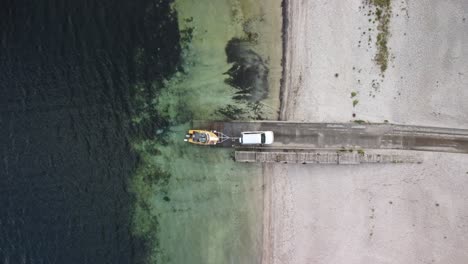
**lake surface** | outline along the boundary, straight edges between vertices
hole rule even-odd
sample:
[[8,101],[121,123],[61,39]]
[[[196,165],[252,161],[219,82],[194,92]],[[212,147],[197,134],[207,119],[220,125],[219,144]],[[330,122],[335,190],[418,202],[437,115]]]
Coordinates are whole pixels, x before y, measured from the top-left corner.
[[[131,228],[133,196],[128,189],[128,180],[138,164],[138,157],[131,149],[129,139],[147,134],[147,128],[134,126],[129,120],[134,110],[132,106],[132,85],[137,82],[142,83],[154,82],[174,72],[180,56],[178,26],[169,7],[169,1],[122,1],[118,0],[56,1],[50,0],[28,1],[2,1],[0,12],[0,133],[1,159],[0,168],[0,263],[138,263],[146,257],[145,241],[132,235]],[[144,54],[139,62],[134,59],[137,51]]]
[[[0,12],[0,174],[0,263],[214,263],[258,263],[261,258],[263,203],[263,182],[260,165],[234,163],[230,149],[202,148],[185,144],[182,140],[193,119],[276,118],[279,102],[279,81],[281,73],[281,1],[229,0],[138,0],[134,1],[112,0],[59,1],[49,0],[4,0]],[[242,117],[229,116],[222,109],[228,105],[241,107]],[[240,94],[249,100],[262,98],[259,102],[233,99]],[[236,51],[225,48],[236,40]],[[228,61],[227,52],[234,58],[234,63]],[[255,96],[255,89],[261,89],[260,96]],[[239,76],[247,76],[245,83]]]

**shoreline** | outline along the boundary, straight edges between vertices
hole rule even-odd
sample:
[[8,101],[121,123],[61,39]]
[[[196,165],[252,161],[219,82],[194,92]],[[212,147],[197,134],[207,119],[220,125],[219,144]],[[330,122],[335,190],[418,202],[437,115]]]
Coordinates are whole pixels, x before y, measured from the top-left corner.
[[279,110],[278,120],[285,120],[284,113],[285,109],[286,109],[285,105],[287,101],[286,78],[289,67],[287,67],[288,60],[287,51],[288,53],[289,27],[289,14],[290,10],[289,5],[289,0],[282,0],[282,14],[283,18],[282,23],[282,56],[281,60],[282,72],[280,82],[280,88],[279,99],[280,103]]
[[[260,252],[261,252],[260,261],[261,264],[268,264],[271,262],[272,254],[272,248],[270,235],[271,229],[271,205],[272,200],[271,187],[274,180],[270,178],[267,168],[262,164],[262,185],[264,189],[263,191],[262,226],[262,240]],[[287,51],[288,53],[289,27],[289,0],[282,0],[281,4],[282,8],[282,26],[281,33],[282,47],[281,64],[282,70],[280,82],[279,99],[278,121],[285,121],[284,115],[285,103],[287,102],[286,89],[286,78],[289,67],[287,67],[288,60]]]

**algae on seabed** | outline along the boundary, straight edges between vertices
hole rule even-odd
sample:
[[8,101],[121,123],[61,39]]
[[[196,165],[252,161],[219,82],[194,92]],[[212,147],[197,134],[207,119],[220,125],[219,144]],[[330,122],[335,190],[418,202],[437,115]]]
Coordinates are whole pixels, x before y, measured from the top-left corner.
[[192,119],[222,119],[219,113],[213,110],[221,109],[227,105],[233,105],[247,107],[245,103],[233,100],[238,90],[224,81],[229,78],[227,73],[233,64],[227,61],[226,47],[231,40],[235,38],[248,41],[248,46],[261,57],[268,68],[268,83],[269,92],[267,98],[261,101],[261,105],[265,108],[263,118],[268,119],[276,119],[279,106],[279,92],[281,73],[281,54],[282,50],[281,33],[281,1],[275,0],[276,5],[270,1],[268,5],[261,1],[246,0],[200,1],[178,0],[174,6],[178,13],[180,30],[191,40],[184,51],[184,72],[176,85],[172,84],[165,88],[163,95],[159,99],[159,106],[158,110],[171,116],[171,108],[182,106],[193,114]]

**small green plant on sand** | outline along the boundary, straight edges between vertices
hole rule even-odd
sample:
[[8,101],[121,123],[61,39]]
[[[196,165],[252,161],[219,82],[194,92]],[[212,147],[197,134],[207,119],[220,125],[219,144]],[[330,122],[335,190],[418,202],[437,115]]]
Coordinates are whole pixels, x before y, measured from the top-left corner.
[[370,123],[365,121],[366,120],[361,120],[357,119],[359,120],[353,120],[354,123],[361,124]]
[[337,151],[342,152],[346,152],[347,151],[345,147],[343,146]]
[[355,151],[354,150],[351,146],[351,148],[347,148],[343,146],[338,150],[337,149],[337,153],[342,153],[347,152],[351,153]]
[[355,97],[357,94],[354,90],[352,93],[351,91],[351,98]]
[[355,99],[353,101],[353,107],[355,107],[359,102],[359,100]]
[[378,7],[388,7],[386,8],[390,7],[391,1],[392,0],[370,0],[370,2],[374,5]]
[[361,149],[357,150],[357,152],[358,154],[363,156],[365,153],[363,149]]
[[370,0],[369,3],[374,6],[375,6],[376,10],[375,14],[378,24],[377,28],[378,32],[376,44],[377,48],[377,53],[375,57],[375,61],[380,67],[382,74],[387,69],[388,65],[389,50],[387,44],[390,33],[389,32],[389,28],[391,13],[391,0]]

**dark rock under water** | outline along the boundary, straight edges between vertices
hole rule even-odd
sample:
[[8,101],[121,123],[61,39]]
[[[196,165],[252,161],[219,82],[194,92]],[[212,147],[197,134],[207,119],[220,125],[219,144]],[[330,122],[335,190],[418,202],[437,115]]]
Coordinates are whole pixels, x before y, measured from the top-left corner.
[[233,64],[231,68],[225,73],[229,76],[225,81],[225,82],[238,90],[233,99],[240,100],[246,100],[252,102],[257,102],[264,99],[268,96],[269,85],[268,84],[268,77],[269,71],[263,59],[251,49],[251,42],[237,38],[232,38],[227,44],[225,49],[227,57],[227,62]]

